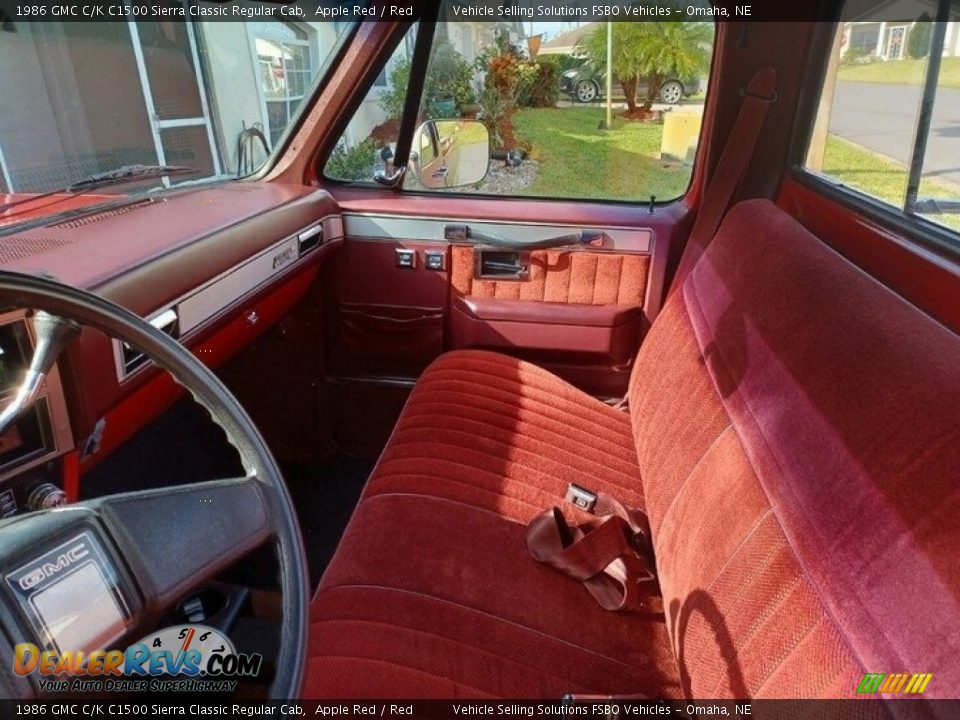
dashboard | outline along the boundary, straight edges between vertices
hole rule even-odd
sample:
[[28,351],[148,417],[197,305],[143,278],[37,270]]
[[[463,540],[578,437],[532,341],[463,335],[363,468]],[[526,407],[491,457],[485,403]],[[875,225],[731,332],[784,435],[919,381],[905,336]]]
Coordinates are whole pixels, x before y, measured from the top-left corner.
[[[73,449],[73,438],[59,373],[55,367],[46,378],[35,403],[18,417],[16,421],[0,435],[0,517],[8,517],[23,509],[42,509],[62,497],[55,473],[44,472],[44,464]],[[0,405],[11,400],[30,361],[35,340],[24,310],[0,315]],[[26,471],[37,469],[28,475]]]
[[[226,361],[286,315],[306,294],[318,271],[321,258],[343,241],[343,223],[336,204],[326,192],[307,187],[270,183],[234,182],[130,199],[110,208],[0,238],[0,268],[46,275],[104,296],[137,313],[184,344],[211,367]],[[38,401],[0,437],[0,518],[73,500],[79,496],[81,474],[164,410],[179,392],[176,386],[135,349],[86,327],[48,376]],[[10,400],[30,359],[34,340],[27,311],[11,308],[0,316],[0,407]]]

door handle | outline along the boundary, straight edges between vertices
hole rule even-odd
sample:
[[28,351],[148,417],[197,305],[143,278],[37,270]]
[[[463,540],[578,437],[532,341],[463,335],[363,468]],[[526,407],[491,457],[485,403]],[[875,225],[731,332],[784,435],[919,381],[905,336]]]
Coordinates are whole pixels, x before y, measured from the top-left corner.
[[529,252],[524,251],[481,248],[476,252],[476,277],[480,279],[498,279],[521,280],[529,277]]

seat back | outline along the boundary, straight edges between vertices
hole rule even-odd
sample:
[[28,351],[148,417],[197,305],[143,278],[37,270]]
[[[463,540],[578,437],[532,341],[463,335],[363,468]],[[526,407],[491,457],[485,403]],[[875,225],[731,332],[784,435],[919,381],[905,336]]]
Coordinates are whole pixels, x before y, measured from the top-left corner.
[[686,693],[694,697],[850,697],[866,673],[933,673],[926,696],[951,695],[960,684],[960,378],[960,339],[842,258],[768,201],[747,201],[731,209],[708,250],[668,302],[640,350],[630,386],[631,416],[670,632]]

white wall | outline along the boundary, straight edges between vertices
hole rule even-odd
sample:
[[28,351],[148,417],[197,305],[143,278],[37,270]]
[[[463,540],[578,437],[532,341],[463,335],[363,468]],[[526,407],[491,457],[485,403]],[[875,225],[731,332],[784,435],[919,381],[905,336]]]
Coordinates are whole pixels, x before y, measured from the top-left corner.
[[[266,110],[261,92],[256,56],[250,28],[247,23],[233,22],[199,22],[197,26],[205,53],[205,60],[215,126],[219,128],[219,142],[227,171],[232,174],[237,172],[238,138],[244,127],[248,128],[258,122],[266,135],[267,123]],[[314,73],[319,72],[337,43],[337,30],[332,23],[299,23],[300,27],[308,31],[311,48],[311,66]],[[254,147],[255,164],[265,160],[259,142]]]
[[[218,138],[223,158],[223,165],[228,173],[235,174],[237,170],[238,138],[245,124],[249,128],[255,122],[266,123],[258,91],[256,67],[245,23],[235,22],[202,22],[197,24],[207,72],[208,90],[212,99],[211,111],[215,127],[219,128]],[[262,152],[256,155],[259,162],[264,159]]]

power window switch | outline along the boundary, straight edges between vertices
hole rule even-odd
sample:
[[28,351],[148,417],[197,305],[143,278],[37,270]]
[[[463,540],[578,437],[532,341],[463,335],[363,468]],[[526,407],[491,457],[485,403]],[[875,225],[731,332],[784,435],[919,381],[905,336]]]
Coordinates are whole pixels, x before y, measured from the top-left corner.
[[428,251],[424,253],[424,261],[425,267],[432,270],[441,271],[445,269],[445,252],[441,251]]
[[400,268],[405,268],[414,269],[416,266],[416,251],[408,249],[398,249],[395,251],[396,255],[396,266]]

